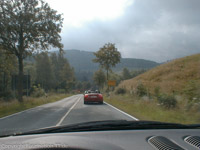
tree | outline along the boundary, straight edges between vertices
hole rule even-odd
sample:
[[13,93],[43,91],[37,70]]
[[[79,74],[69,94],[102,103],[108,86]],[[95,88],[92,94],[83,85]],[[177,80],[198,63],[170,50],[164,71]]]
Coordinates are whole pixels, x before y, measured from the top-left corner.
[[68,61],[63,55],[64,54],[60,52],[58,55],[56,53],[52,53],[50,58],[51,58],[52,65],[53,69],[54,77],[54,88],[59,89],[65,89],[67,91],[75,86],[75,81],[74,70],[70,65]]
[[77,82],[76,85],[76,89],[80,91],[81,91],[83,86],[81,82]]
[[18,95],[18,99],[21,103],[23,100],[22,96],[23,92],[23,60],[29,55],[37,51],[48,50],[50,46],[57,47],[61,50],[63,46],[60,42],[61,38],[59,34],[61,31],[62,23],[63,21],[62,16],[52,9],[50,7],[47,3],[42,0],[1,0],[0,3],[0,46],[7,51],[11,53],[16,55],[18,60],[18,72],[19,78]]
[[61,69],[58,63],[59,63],[58,60],[59,62],[58,57],[56,53],[51,53],[50,60],[51,58],[51,63],[53,72],[54,80],[53,81],[53,85],[54,89],[56,89],[57,90],[59,86],[59,70]]
[[124,68],[122,74],[124,80],[132,78],[131,77],[130,71],[126,68]]
[[53,75],[51,63],[49,57],[47,53],[44,52],[39,54],[35,57],[36,61],[36,83],[41,85],[41,87],[46,91],[51,88],[52,88],[52,84],[54,79],[53,80]]
[[104,73],[101,69],[97,71],[94,73],[93,79],[96,85],[100,87],[101,88],[103,88],[103,86],[105,82],[106,78]]
[[69,89],[73,88],[75,80],[74,76],[74,72],[73,68],[70,67],[69,63],[65,63],[59,73],[60,73],[60,86],[62,89],[66,89],[66,91],[69,91]]
[[16,63],[17,61],[15,55],[14,55],[7,53],[6,52],[6,51],[0,48],[0,97],[6,98],[11,97],[11,80],[12,74],[16,72],[18,70],[14,69],[16,68]]
[[106,44],[96,52],[93,54],[97,57],[96,58],[92,60],[96,63],[99,63],[101,67],[105,69],[107,73],[106,75],[107,79],[108,82],[108,71],[112,69],[110,68],[113,67],[118,63],[120,62],[121,55],[119,51],[118,51],[116,47],[115,49],[115,44],[109,43]]
[[147,71],[148,70],[142,69],[138,70],[135,70],[131,72],[131,78],[133,78]]
[[117,74],[119,73],[111,72],[109,75],[109,79],[111,80],[115,80],[116,81],[116,85],[118,85],[122,79],[121,75]]

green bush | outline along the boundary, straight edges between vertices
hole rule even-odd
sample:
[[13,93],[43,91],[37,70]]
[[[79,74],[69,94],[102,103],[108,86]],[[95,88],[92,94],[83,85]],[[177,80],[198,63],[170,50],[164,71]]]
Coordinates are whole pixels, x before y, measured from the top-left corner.
[[15,98],[14,94],[15,93],[10,90],[8,90],[6,91],[0,92],[0,96],[3,100],[8,101],[6,100],[11,100]]
[[173,95],[161,94],[157,97],[157,98],[160,105],[161,105],[168,109],[173,108],[175,108],[177,104],[177,100],[176,99]]
[[125,94],[126,93],[126,89],[124,88],[118,88],[117,90],[116,88],[115,94]]
[[185,94],[189,102],[197,103],[200,102],[200,82],[198,81],[192,80],[188,82],[184,90],[184,94]]
[[33,86],[33,90],[31,94],[32,97],[40,97],[45,95],[45,93],[44,89],[41,88],[39,84],[37,88],[37,86]]
[[62,93],[60,94],[65,93],[66,93],[66,90],[64,89],[59,89],[58,88],[57,93]]
[[143,84],[141,82],[136,88],[136,94],[139,96],[143,96],[147,95],[147,90]]

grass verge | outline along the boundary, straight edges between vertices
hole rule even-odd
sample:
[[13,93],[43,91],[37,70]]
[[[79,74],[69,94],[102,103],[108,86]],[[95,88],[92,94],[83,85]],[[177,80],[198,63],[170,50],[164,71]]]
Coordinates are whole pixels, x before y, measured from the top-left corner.
[[187,110],[184,106],[179,105],[179,106],[173,109],[166,109],[157,104],[155,101],[151,100],[143,100],[140,98],[135,96],[125,95],[120,95],[118,96],[114,95],[110,97],[104,97],[104,100],[108,103],[129,114],[139,119],[140,120],[147,120],[156,121],[169,122],[187,124],[191,124],[200,123],[200,114],[199,110],[195,109],[191,109]]
[[32,108],[38,106],[48,103],[54,102],[70,96],[72,96],[69,94],[49,94],[48,97],[41,97],[37,98],[29,97],[24,97],[24,102],[22,103],[20,103],[16,100],[11,101],[7,102],[3,101],[0,101],[0,118],[5,116],[13,114],[24,110]]

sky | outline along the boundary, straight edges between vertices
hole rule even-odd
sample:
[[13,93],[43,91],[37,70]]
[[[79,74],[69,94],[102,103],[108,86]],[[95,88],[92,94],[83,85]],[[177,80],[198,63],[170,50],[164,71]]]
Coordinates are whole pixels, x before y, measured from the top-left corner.
[[61,32],[62,41],[65,50],[70,49],[75,49],[96,52],[106,43],[115,43],[123,58],[136,58],[152,60],[158,62],[162,62],[198,53],[200,53],[200,0],[46,0],[46,2],[50,4],[51,8],[56,10],[63,15],[64,20],[63,25],[62,34]]

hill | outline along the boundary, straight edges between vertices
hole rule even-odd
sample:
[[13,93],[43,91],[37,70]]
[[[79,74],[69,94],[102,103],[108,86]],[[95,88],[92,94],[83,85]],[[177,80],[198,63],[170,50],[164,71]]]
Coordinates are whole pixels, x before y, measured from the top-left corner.
[[[64,55],[68,60],[71,65],[72,66],[73,66],[76,72],[86,71],[90,71],[93,72],[97,70],[98,70],[98,64],[92,62],[92,58],[93,60],[95,57],[93,53],[93,52],[82,51],[78,50],[66,50]],[[122,58],[120,63],[116,65],[116,67],[112,69],[115,71],[123,71],[121,70],[125,67],[131,70],[145,69],[149,69],[154,67],[158,65],[159,65],[159,63],[152,61],[142,59],[128,58]]]
[[[163,64],[152,69],[132,79],[123,81],[124,82],[120,83],[119,87],[126,88],[126,89],[136,91],[137,85],[141,84],[141,83],[148,89],[150,93],[154,93],[156,88],[159,88],[160,91],[164,93],[172,94],[173,93],[182,95],[186,95],[190,97],[193,95],[194,100],[195,99],[200,99],[200,54],[196,54],[196,55],[189,56],[174,60],[170,62]],[[194,97],[194,95],[196,96],[198,97]]]
[[[85,81],[92,80],[93,72],[99,69],[99,65],[96,63],[95,63],[92,61],[95,57],[93,53],[93,52],[82,51],[78,50],[65,50],[64,57],[67,58],[70,64],[74,69],[75,71],[76,79],[80,80],[81,81]],[[129,58],[121,58],[121,62],[120,63],[116,65],[116,67],[112,69],[113,71],[117,72],[121,72],[125,67],[129,69],[129,70],[133,70],[150,69],[160,64],[158,63],[153,61],[141,59]],[[25,62],[34,62],[34,61],[33,57],[29,57],[25,59]],[[51,51],[49,54],[54,52],[57,53],[59,52],[57,51]]]

